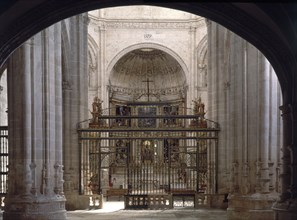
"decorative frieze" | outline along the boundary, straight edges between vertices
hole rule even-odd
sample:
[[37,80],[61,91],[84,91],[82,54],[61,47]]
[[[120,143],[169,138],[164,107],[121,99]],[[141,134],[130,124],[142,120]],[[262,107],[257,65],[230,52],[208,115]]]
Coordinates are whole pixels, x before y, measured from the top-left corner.
[[161,22],[157,20],[152,19],[148,20],[124,20],[126,21],[115,19],[108,19],[100,20],[90,16],[90,25],[97,26],[99,26],[105,29],[194,29],[206,26],[205,25],[205,23],[204,18],[202,18],[191,20],[173,20],[163,21]]
[[[120,94],[124,96],[131,96],[135,95],[138,96],[142,94],[146,94],[147,92],[146,88],[130,88],[115,86],[110,85],[108,88],[110,94],[116,94],[116,93]],[[181,87],[175,87],[163,89],[150,89],[150,93],[164,96],[169,95],[174,95],[185,94],[187,89],[187,87],[183,86]]]

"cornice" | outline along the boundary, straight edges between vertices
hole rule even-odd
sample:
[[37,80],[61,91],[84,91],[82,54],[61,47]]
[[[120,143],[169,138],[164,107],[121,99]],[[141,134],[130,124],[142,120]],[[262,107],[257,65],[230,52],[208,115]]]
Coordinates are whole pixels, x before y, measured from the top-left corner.
[[197,28],[206,27],[206,24],[204,18],[192,19],[186,19],[188,20],[182,19],[128,19],[110,19],[98,18],[94,16],[91,15],[89,16],[90,20],[90,25],[98,26],[102,26],[108,29],[162,29],[190,29],[194,27]]

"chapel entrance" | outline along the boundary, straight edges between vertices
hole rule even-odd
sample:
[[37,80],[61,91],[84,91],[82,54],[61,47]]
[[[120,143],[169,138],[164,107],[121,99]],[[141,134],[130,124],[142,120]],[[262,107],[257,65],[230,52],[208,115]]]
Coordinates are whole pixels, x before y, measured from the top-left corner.
[[194,207],[207,206],[209,197],[216,193],[217,163],[217,145],[219,128],[218,124],[205,118],[204,106],[200,98],[196,100],[192,114],[185,114],[185,110],[177,103],[171,102],[155,102],[151,101],[139,102],[114,103],[111,108],[102,110],[101,101],[95,98],[93,105],[92,119],[81,123],[78,130],[81,149],[81,194],[90,195],[91,200],[90,204],[99,207],[102,202],[102,195],[108,200],[115,196],[118,200],[124,199],[126,209],[164,209],[185,206]]

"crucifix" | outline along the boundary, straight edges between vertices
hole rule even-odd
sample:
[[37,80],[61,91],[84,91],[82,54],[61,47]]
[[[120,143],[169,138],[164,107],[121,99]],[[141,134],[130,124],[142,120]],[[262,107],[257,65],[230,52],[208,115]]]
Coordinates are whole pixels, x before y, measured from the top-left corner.
[[149,83],[154,81],[150,81],[148,77],[147,80],[141,82],[146,82],[147,84],[147,90],[148,102],[149,100],[149,93],[150,95],[149,90]]

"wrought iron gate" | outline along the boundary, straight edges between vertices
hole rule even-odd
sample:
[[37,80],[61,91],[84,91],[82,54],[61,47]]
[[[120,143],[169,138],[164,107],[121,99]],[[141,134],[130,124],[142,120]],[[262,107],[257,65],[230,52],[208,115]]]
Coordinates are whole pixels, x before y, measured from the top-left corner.
[[8,126],[0,126],[0,185],[1,207],[5,206],[4,205],[3,201],[7,193],[7,189],[8,169]]
[[[82,164],[81,175],[81,193],[88,195],[96,195],[103,194],[109,199],[114,196],[118,199],[125,198],[125,208],[152,208],[171,208],[175,206],[187,205],[196,207],[200,203],[205,203],[207,195],[216,193],[216,165],[218,133],[219,129],[217,123],[208,120],[198,114],[192,115],[177,115],[173,116],[163,115],[130,115],[126,116],[108,115],[100,115],[95,124],[91,122],[87,124],[81,123],[78,130],[81,149],[81,160]],[[168,121],[174,122],[168,126]]]

